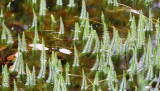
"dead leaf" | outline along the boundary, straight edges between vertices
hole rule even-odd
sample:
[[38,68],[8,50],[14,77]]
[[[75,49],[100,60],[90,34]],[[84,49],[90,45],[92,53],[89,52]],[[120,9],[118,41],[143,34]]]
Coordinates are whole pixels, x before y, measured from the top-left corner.
[[70,50],[63,48],[59,49],[60,52],[66,54],[70,55],[72,52]]
[[9,67],[9,72],[13,67],[13,65]]
[[14,57],[17,52],[16,52],[11,55],[7,57],[7,60],[11,60],[15,58]]
[[1,51],[7,48],[7,46],[3,46],[0,48],[0,52]]

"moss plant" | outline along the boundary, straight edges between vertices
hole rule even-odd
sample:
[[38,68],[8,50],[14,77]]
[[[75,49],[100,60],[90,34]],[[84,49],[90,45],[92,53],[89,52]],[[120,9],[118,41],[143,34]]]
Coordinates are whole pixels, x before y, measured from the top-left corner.
[[32,81],[31,85],[33,85],[31,86],[36,85],[36,75],[35,66],[33,66],[32,74],[31,83]]
[[11,23],[14,24],[15,18],[14,12],[11,16]]
[[113,27],[113,31],[114,31],[113,37],[111,45],[112,49],[112,53],[115,55],[121,55],[123,53],[122,48],[122,42],[120,37],[119,39],[119,35],[118,32],[115,28],[116,27]]
[[116,0],[114,0],[113,6],[118,7],[119,5],[118,6],[118,1]]
[[95,91],[96,91],[96,87],[99,85],[98,80],[99,82],[98,72],[96,72],[96,73],[93,84],[92,89]]
[[2,87],[4,88],[9,87],[9,75],[7,67],[7,65],[5,65],[4,68],[1,69],[3,69],[2,72],[3,75],[2,76],[3,80],[2,78]]
[[19,62],[20,60],[18,73],[19,76],[18,77],[21,75],[24,75],[25,74],[24,69],[24,63],[22,54],[21,53],[20,58]]
[[133,76],[136,74],[137,70],[137,64],[138,66],[137,59],[137,50],[136,47],[133,51],[133,56],[131,60],[131,65],[129,69],[129,73],[130,77],[129,81],[133,81]]
[[112,0],[107,0],[109,1],[106,3],[111,4],[114,2]]
[[32,8],[36,10],[37,10],[37,0],[32,0]]
[[154,90],[155,91],[159,91],[159,78],[158,81]]
[[85,0],[82,0],[82,7],[80,17],[80,19],[85,19],[87,17],[87,13]]
[[83,40],[87,40],[88,38],[88,36],[90,32],[90,27],[89,18],[89,14],[87,12],[87,17],[84,30],[83,35]]
[[130,53],[131,49],[132,51],[134,47],[136,43],[136,41],[134,45],[133,41],[134,40],[132,40],[130,31],[128,31],[128,35],[126,40],[123,45],[123,52],[124,50],[125,54]]
[[79,24],[77,23],[75,23],[75,26],[74,37],[73,39],[74,41],[79,40],[79,36],[78,35],[80,31]]
[[22,45],[21,41],[22,43],[19,33],[18,36],[18,50],[21,50]]
[[47,83],[51,83],[55,81],[53,80],[54,76],[53,78],[54,74],[53,76],[54,72],[55,74],[54,69],[53,61],[51,62],[49,57],[49,75],[47,80],[46,81]]
[[133,18],[132,13],[133,12],[130,12],[130,16],[129,20],[131,23],[133,19],[131,18]]
[[98,53],[100,49],[100,43],[98,35],[96,31],[95,32],[95,36],[94,37],[95,43],[94,48],[92,52],[94,54]]
[[64,79],[62,75],[60,73],[59,77],[59,81],[58,79],[54,87],[54,91],[67,91],[67,87],[64,81]]
[[25,85],[33,86],[36,85],[35,74],[35,69],[33,65],[33,69],[32,73],[31,73],[29,68],[27,64],[26,65],[26,73],[27,75],[26,80],[26,84]]
[[114,85],[113,81],[114,83],[114,71],[113,67],[110,67],[107,73],[108,74],[107,79],[108,86],[108,90],[114,90],[115,89]]
[[4,20],[2,23],[2,27],[6,30],[7,34],[7,40],[8,38],[7,43],[8,44],[13,44],[14,42],[10,31],[4,23]]
[[64,34],[64,26],[62,18],[60,16],[60,28],[58,34],[59,32],[59,37],[62,37]]
[[75,67],[79,66],[79,57],[76,46],[74,44],[74,60],[73,67]]
[[133,15],[131,26],[131,37],[132,45],[134,46],[136,42],[136,35],[137,37],[136,32],[136,26],[135,17]]
[[7,39],[6,35],[6,31],[5,28],[3,28],[1,38],[1,40],[6,40]]
[[63,72],[61,60],[58,60],[58,69],[59,73],[62,73]]
[[107,50],[109,47],[110,43],[110,39],[107,27],[106,28],[106,24],[107,23],[103,22],[103,43],[105,48],[103,49]]
[[38,26],[37,25],[37,17],[35,12],[33,8],[33,16],[32,27]]
[[152,64],[152,57],[151,59],[152,55],[152,49],[151,38],[149,37],[147,49],[146,55],[145,58],[146,56],[145,63],[145,70],[148,70],[150,66],[148,65]]
[[55,29],[56,25],[56,21],[54,16],[51,14],[51,20],[52,24],[51,25],[52,29]]
[[36,4],[37,2],[37,0],[32,0],[32,4]]
[[73,2],[76,0],[69,0],[68,8],[69,7],[75,7],[75,3]]
[[101,14],[101,22],[104,23],[105,23],[105,17],[103,11]]
[[39,42],[37,41],[39,41],[39,36],[37,28],[37,26],[35,26],[34,37],[35,41]]
[[4,16],[3,13],[3,9],[1,9],[0,18],[2,22]]
[[149,6],[153,0],[146,0],[144,1],[146,6]]
[[97,53],[96,60],[93,67],[91,69],[92,71],[97,70],[98,70],[99,60],[99,55]]
[[141,17],[139,19],[137,32],[138,36],[137,34],[137,49],[141,49],[143,47],[145,38],[144,25],[144,15],[142,14],[142,10],[139,17]]
[[65,78],[66,76],[65,83],[68,87],[69,86],[71,85],[69,74],[69,68],[70,66],[68,62],[67,61],[65,68]]
[[26,80],[26,84],[24,85],[30,85],[31,83],[31,73],[29,68],[27,64],[26,65],[26,73],[27,75]]
[[153,27],[152,18],[151,7],[149,10],[149,19],[148,24],[147,31],[153,31]]
[[[57,57],[57,53],[53,53],[55,52],[53,50],[52,53],[51,62],[49,58],[49,75],[47,80],[45,81],[48,83],[56,83],[57,78],[56,80],[56,78],[60,72],[59,69],[58,64],[57,60],[58,61]],[[60,64],[61,64],[61,63],[60,62]]]
[[154,75],[153,72],[153,65],[152,61],[149,65],[149,67],[147,71],[148,71],[147,74],[146,80],[148,81],[153,79],[154,78],[153,75]]
[[106,73],[105,64],[105,60],[106,62],[105,57],[105,53],[104,50],[101,54],[99,63],[98,72],[102,73],[100,72],[102,72]]
[[62,0],[57,0],[56,5],[61,6],[62,6],[63,2],[62,4]]
[[120,90],[118,91],[126,91],[127,90],[126,87],[126,78],[124,70],[123,72],[123,78],[121,83]]
[[87,54],[85,53],[90,53],[93,45],[94,38],[96,35],[96,30],[93,30],[92,25],[91,27],[91,34],[90,34],[86,44],[85,45],[83,50],[82,53]]
[[147,91],[146,87],[146,83],[144,79],[144,75],[143,77],[144,73],[142,72],[138,74],[138,87],[140,91]]
[[18,90],[15,79],[13,80],[14,84],[14,91],[18,91]]
[[82,69],[82,81],[81,90],[87,90],[87,83],[85,75],[84,69]]
[[82,27],[85,27],[86,19],[83,18],[81,21],[80,26],[80,27],[84,28]]
[[14,72],[18,72],[20,63],[20,60],[21,56],[20,58],[21,52],[20,54],[20,49],[18,49],[18,56],[16,57],[14,62],[13,65],[12,69],[9,71]]
[[159,43],[159,36],[160,32],[159,34],[160,29],[159,24],[159,18],[158,18],[155,26],[156,28],[156,45],[160,44]]
[[9,2],[7,6],[7,10],[9,13],[11,6],[11,2]]
[[41,52],[40,60],[41,64],[41,66],[39,74],[37,78],[40,79],[41,79],[45,78],[46,66],[47,59],[46,58],[46,53],[44,47],[45,49],[44,39],[42,39],[43,49]]
[[46,4],[46,0],[40,0],[40,7],[39,12],[39,16],[45,16],[46,14],[46,8],[47,10]]
[[22,40],[21,51],[23,52],[27,52],[28,50],[27,49],[27,45],[25,37],[25,33],[23,31]]

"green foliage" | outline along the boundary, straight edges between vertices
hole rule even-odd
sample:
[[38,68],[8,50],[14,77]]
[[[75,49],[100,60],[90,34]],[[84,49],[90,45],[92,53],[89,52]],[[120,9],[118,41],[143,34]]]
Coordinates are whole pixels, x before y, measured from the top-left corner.
[[39,12],[39,16],[45,16],[46,14],[46,8],[47,10],[46,4],[46,0],[40,0],[40,7]]
[[3,9],[1,9],[0,18],[2,19],[4,17],[3,13]]
[[[25,74],[24,70],[24,66],[23,55],[21,53],[20,58],[19,63],[20,61],[19,65],[18,70],[18,75],[23,75]],[[19,77],[20,76],[18,76],[18,77]]]
[[129,71],[130,78],[129,81],[133,81],[133,78],[134,76],[137,72],[137,64],[138,66],[137,59],[137,50],[138,49],[134,48],[133,53],[132,60],[131,58],[131,63],[130,67],[128,71]]
[[120,90],[118,91],[127,91],[126,86],[126,78],[124,70],[123,73],[123,78],[121,83]]
[[107,23],[103,22],[103,38],[104,50],[107,50],[109,48],[110,42],[110,38],[107,27],[106,28],[106,24]]
[[6,40],[7,39],[6,36],[6,32],[5,28],[3,28],[1,38],[1,40]]
[[35,74],[35,67],[33,65],[33,69],[32,73],[31,73],[29,68],[27,64],[26,65],[26,75],[27,73],[26,84],[24,85],[28,85],[31,86],[36,85]]
[[152,18],[151,7],[149,10],[149,19],[147,27],[147,31],[153,31],[153,27]]
[[14,84],[14,91],[18,91],[18,90],[15,79],[13,80]]
[[7,33],[7,40],[8,38],[7,43],[8,44],[13,44],[14,42],[10,31],[4,23],[4,20],[2,23],[2,26]]
[[25,33],[23,31],[22,40],[21,51],[23,52],[27,52],[28,50],[27,49],[27,45],[25,37]]
[[60,29],[59,34],[61,34],[59,35],[64,34],[64,26],[62,18],[60,16]]
[[118,32],[115,28],[114,26],[113,28],[113,32],[114,30],[113,37],[111,44],[111,49],[113,54],[116,55],[121,55],[123,53],[122,48],[122,42],[120,37],[119,36]]
[[5,87],[3,88],[8,87],[9,87],[9,75],[7,65],[5,65],[4,68],[1,69],[3,69],[2,72],[3,75],[2,76],[3,80],[2,78],[2,87]]
[[41,68],[39,74],[37,78],[41,79],[44,78],[45,78],[46,66],[46,62],[47,62],[45,48],[44,39],[42,39],[43,50],[41,50],[40,63],[41,61]]
[[82,7],[80,17],[80,19],[85,19],[87,17],[87,13],[85,0],[82,0]]
[[160,44],[159,43],[159,36],[160,32],[159,34],[160,29],[159,24],[159,18],[158,18],[155,26],[156,28],[156,45]]
[[97,53],[96,60],[96,61],[94,65],[91,69],[92,71],[97,70],[98,70],[99,62],[99,55]]
[[62,68],[61,68],[57,65],[62,63],[58,62],[57,55],[58,54],[53,52],[55,51],[52,51],[51,61],[49,57],[49,75],[47,80],[45,81],[48,83],[56,83],[56,80],[58,79],[56,79],[58,76],[60,72],[59,67],[62,71]]
[[114,0],[114,2],[113,6],[118,7],[119,5],[118,6],[118,1],[116,0]]
[[[83,34],[83,40],[87,40],[90,32],[90,27],[89,20],[89,16],[87,12],[87,18],[84,26],[85,26]],[[82,19],[82,21],[83,21],[83,20]]]
[[79,39],[78,35],[80,31],[79,25],[76,21],[75,26],[74,36],[73,40],[76,40],[74,41],[78,40],[79,40]]
[[20,50],[19,48],[17,54],[18,52],[18,56],[16,57],[14,62],[13,65],[12,69],[9,71],[14,72],[18,72],[20,65],[21,56],[22,54],[21,55]]
[[32,0],[32,4],[36,4],[37,2],[37,0]]
[[66,79],[65,80],[65,84],[69,86],[70,85],[71,85],[69,74],[69,68],[70,66],[68,62],[66,64],[65,71],[65,75]]
[[74,44],[74,61],[73,66],[76,67],[74,66],[79,66],[79,57],[76,46]]
[[98,35],[96,31],[95,30],[94,42],[95,40],[94,47],[94,48],[92,52],[94,54],[99,52],[100,50],[100,43]]
[[69,0],[68,8],[69,7],[74,7],[75,5],[74,1],[76,0]]
[[37,25],[37,17],[35,12],[33,8],[33,16],[32,27],[36,27]]
[[85,75],[84,69],[82,69],[82,81],[81,90],[87,90],[87,83]]
[[145,28],[144,24],[145,25],[144,23],[145,19],[144,15],[142,14],[142,10],[139,17],[138,27],[137,32],[137,39],[138,37],[137,42],[137,49],[141,49],[143,47],[145,39],[145,33],[144,30],[145,32],[144,26]]
[[62,0],[57,0],[56,5],[61,6],[62,6],[63,2],[62,4]]
[[55,16],[54,18],[53,14],[51,14],[51,21],[54,23],[56,23]]

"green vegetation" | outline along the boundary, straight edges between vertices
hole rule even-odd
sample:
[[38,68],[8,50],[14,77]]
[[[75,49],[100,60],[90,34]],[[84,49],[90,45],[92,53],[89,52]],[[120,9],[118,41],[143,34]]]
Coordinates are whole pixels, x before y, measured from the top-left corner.
[[71,91],[69,90],[82,91],[159,91],[160,65],[160,23],[159,18],[160,14],[159,7],[160,2],[157,0],[96,0],[98,1],[90,0],[40,0],[39,2],[36,0],[19,0],[21,1],[13,0],[12,2],[7,0],[0,2],[0,35],[1,39],[0,44],[0,65],[2,69],[0,71],[1,84],[0,91],[18,91],[22,90],[29,91]]

